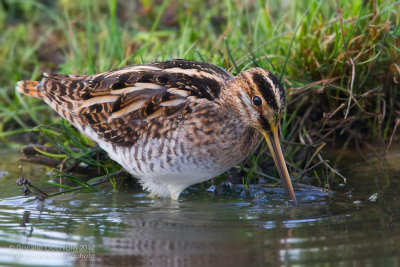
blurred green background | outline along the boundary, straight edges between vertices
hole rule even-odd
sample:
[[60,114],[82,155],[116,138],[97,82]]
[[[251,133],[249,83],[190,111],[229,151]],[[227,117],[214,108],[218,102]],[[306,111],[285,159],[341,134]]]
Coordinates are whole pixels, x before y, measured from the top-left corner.
[[[14,93],[15,82],[22,79],[39,79],[42,71],[75,74],[90,74],[131,64],[181,58],[210,62],[230,70],[235,73],[256,65],[272,70],[282,78],[290,95],[289,106],[293,128],[306,112],[308,118],[302,125],[313,135],[325,138],[343,136],[357,139],[366,137],[370,140],[385,139],[393,130],[395,120],[399,115],[399,96],[397,90],[400,79],[399,1],[391,1],[224,1],[120,1],[62,0],[58,1],[2,0],[0,4],[0,137],[10,136],[16,130],[25,129],[40,123],[48,123],[54,119],[39,101],[23,98],[22,103]],[[284,131],[290,126],[285,124]]]

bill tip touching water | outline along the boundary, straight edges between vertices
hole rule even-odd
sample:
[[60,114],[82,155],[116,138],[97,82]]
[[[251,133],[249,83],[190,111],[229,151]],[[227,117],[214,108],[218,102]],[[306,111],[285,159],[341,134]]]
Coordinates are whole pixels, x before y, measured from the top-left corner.
[[142,184],[143,188],[155,196],[177,199],[184,189],[194,184],[208,180],[226,171],[252,154],[264,137],[269,148],[290,203],[296,203],[296,199],[279,141],[279,123],[285,107],[286,97],[283,87],[277,78],[267,70],[255,68],[240,73],[236,76],[214,65],[201,62],[182,60],[174,60],[149,64],[129,66],[94,75],[76,75],[44,74],[42,81],[21,81],[17,83],[16,90],[21,93],[42,99],[63,117],[107,152],[111,158],[120,164]]

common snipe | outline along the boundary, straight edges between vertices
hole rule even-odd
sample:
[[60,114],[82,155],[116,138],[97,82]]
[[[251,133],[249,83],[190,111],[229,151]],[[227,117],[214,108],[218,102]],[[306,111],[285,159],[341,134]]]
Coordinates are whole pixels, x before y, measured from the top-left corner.
[[94,75],[65,75],[44,73],[42,81],[20,81],[17,85],[16,91],[42,99],[83,133],[98,143],[110,156],[141,182],[143,187],[153,195],[177,199],[184,189],[194,184],[208,180],[226,171],[253,153],[264,136],[275,162],[289,200],[295,201],[295,197],[278,138],[278,131],[280,119],[285,106],[285,93],[283,87],[275,76],[268,71],[260,68],[254,68],[243,72],[235,77],[228,72],[216,66],[201,62],[182,60],[175,60],[150,64],[129,66]]

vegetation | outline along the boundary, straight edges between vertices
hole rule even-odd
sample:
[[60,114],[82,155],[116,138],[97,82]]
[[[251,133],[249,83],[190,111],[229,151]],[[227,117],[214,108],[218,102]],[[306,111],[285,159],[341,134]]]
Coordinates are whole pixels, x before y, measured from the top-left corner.
[[[115,171],[118,167],[104,157],[94,144],[75,131],[39,100],[13,94],[15,82],[24,79],[39,79],[42,71],[73,74],[91,74],[126,65],[179,58],[206,61],[230,70],[234,74],[254,66],[270,69],[282,79],[288,93],[288,107],[282,125],[287,160],[293,177],[298,181],[306,175],[313,176],[313,184],[329,185],[328,179],[337,173],[319,153],[326,143],[339,145],[345,149],[349,145],[371,149],[377,145],[387,151],[391,143],[400,139],[395,130],[400,122],[400,99],[399,95],[400,71],[400,1],[348,1],[344,0],[330,1],[238,1],[152,1],[95,1],[89,0],[71,1],[3,0],[0,5],[0,138],[7,146],[29,142],[46,144],[56,149],[52,153],[39,150],[40,154],[59,160],[58,166],[75,166],[83,163],[101,169],[99,175]],[[266,177],[265,169],[271,167],[266,161],[265,151],[262,149],[242,166],[248,183],[252,177]]]

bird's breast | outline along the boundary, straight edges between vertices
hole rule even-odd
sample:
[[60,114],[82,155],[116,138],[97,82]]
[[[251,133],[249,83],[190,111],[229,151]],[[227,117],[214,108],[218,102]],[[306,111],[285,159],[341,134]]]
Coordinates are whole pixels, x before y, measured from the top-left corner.
[[171,183],[181,183],[185,180],[190,185],[210,179],[226,171],[253,153],[261,141],[261,136],[256,130],[243,126],[240,121],[217,119],[209,117],[210,122],[200,120],[196,118],[187,118],[180,123],[176,123],[174,127],[155,138],[144,135],[132,145],[126,146],[119,146],[99,138],[97,134],[88,127],[83,129],[87,135],[96,141],[103,149],[107,151],[111,158],[119,163],[129,172],[136,177],[143,180],[167,180]]

